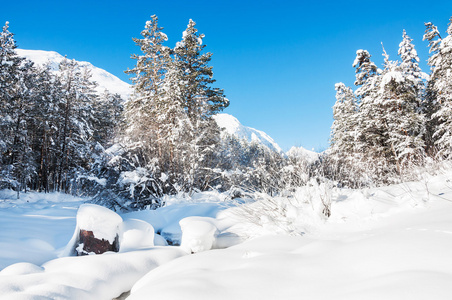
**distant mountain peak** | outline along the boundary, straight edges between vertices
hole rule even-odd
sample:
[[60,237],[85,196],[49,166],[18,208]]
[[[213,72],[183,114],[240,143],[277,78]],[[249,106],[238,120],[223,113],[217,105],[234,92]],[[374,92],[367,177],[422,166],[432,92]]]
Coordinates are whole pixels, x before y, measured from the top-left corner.
[[[104,93],[106,89],[113,94],[119,94],[124,100],[128,100],[132,91],[130,85],[112,74],[85,61],[77,61],[80,66],[88,68],[91,71],[92,77],[91,79],[97,83],[96,91],[100,94]],[[35,50],[15,49],[18,55],[26,58],[32,61],[37,65],[43,65],[50,62],[50,67],[52,71],[58,71],[59,64],[64,58],[64,56],[54,51]]]
[[263,145],[272,150],[282,154],[283,152],[279,145],[267,134],[265,132],[249,127],[243,125],[239,122],[237,118],[229,114],[221,113],[223,114],[217,114],[213,116],[214,119],[220,128],[224,128],[225,132],[238,138],[243,139],[249,142],[257,142]]

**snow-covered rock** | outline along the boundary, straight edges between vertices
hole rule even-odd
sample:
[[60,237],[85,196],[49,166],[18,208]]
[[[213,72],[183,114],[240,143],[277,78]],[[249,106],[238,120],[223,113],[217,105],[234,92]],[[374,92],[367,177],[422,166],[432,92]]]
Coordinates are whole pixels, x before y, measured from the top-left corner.
[[149,248],[154,246],[154,228],[148,223],[144,221],[137,219],[129,219],[122,222],[121,227],[120,248],[120,252],[124,252],[130,250],[142,249]]
[[80,206],[77,215],[77,227],[85,230],[94,232],[95,236],[100,239],[104,239],[110,242],[114,241],[118,232],[119,232],[119,227],[123,220],[118,214],[111,210],[107,208],[98,205],[92,204],[84,204]]
[[212,249],[218,230],[215,224],[215,220],[213,218],[203,217],[190,217],[182,219],[179,223],[182,231],[182,235],[181,248],[190,253],[195,253],[205,251]]
[[[117,249],[114,251],[117,251],[119,247],[118,243],[120,231],[120,227],[123,221],[121,217],[113,211],[107,208],[93,204],[82,204],[78,210],[76,218],[77,222],[75,228],[73,236],[60,256],[72,256],[77,254],[88,254],[92,252],[99,254],[105,252],[105,249]],[[94,249],[99,242],[100,249]]]
[[226,133],[234,136],[240,139],[243,139],[249,142],[256,142],[261,144],[279,153],[283,153],[282,149],[279,146],[269,135],[262,131],[249,127],[242,125],[238,120],[238,119],[231,115],[222,113],[223,114],[217,114],[213,116],[214,119],[220,128],[224,128]]
[[[113,94],[119,94],[124,100],[128,100],[132,91],[130,85],[112,74],[85,61],[77,62],[81,67],[85,67],[91,71],[92,77],[91,79],[97,83],[96,91],[101,95],[106,90]],[[43,65],[47,63],[50,63],[51,70],[58,72],[59,64],[64,58],[64,56],[54,51],[32,50],[16,49],[17,54],[30,60],[39,65]]]

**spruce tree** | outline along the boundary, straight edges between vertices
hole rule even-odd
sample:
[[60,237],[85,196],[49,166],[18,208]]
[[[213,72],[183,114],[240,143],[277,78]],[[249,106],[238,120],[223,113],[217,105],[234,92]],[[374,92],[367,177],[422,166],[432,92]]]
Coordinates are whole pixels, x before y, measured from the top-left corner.
[[60,157],[58,158],[57,185],[57,191],[69,192],[76,178],[77,171],[86,170],[89,164],[89,155],[93,132],[93,105],[96,95],[94,91],[95,83],[91,81],[91,75],[86,68],[81,69],[79,65],[74,61],[64,60],[60,63],[59,70],[59,79],[62,85],[63,93],[63,97],[60,103],[59,137]]
[[348,181],[344,178],[348,178],[354,166],[357,162],[356,159],[357,151],[356,146],[357,136],[358,106],[356,98],[351,88],[342,83],[338,83],[335,85],[336,93],[336,102],[333,108],[333,116],[334,120],[332,126],[329,155],[331,162],[336,169],[336,176],[342,181]]
[[175,45],[173,61],[170,66],[174,71],[175,78],[172,79],[178,82],[179,92],[176,99],[188,117],[183,127],[187,154],[184,164],[184,172],[190,175],[185,181],[188,189],[195,187],[205,189],[209,187],[209,179],[214,175],[210,174],[216,165],[215,150],[219,143],[219,129],[216,122],[210,117],[228,106],[229,102],[221,89],[210,87],[214,83],[212,67],[208,65],[213,54],[202,52],[206,46],[203,42],[204,35],[198,33],[193,20],[189,20],[187,27],[183,34],[182,40]]
[[367,50],[357,50],[357,56],[353,64],[356,69],[356,79],[355,83],[358,87],[356,93],[359,105],[358,119],[357,124],[356,155],[359,162],[358,167],[359,171],[368,177],[364,180],[377,181],[382,180],[384,169],[388,167],[383,154],[386,146],[385,127],[383,121],[385,112],[378,103],[379,100],[378,95],[381,79],[381,72],[371,60],[371,56]]
[[439,157],[451,158],[452,154],[452,76],[451,72],[452,64],[452,17],[447,30],[447,36],[442,39],[437,27],[430,23],[426,23],[426,31],[424,35],[424,40],[428,40],[431,54],[428,63],[431,68],[431,72],[427,90],[427,115],[430,116],[428,127],[432,140],[429,144],[433,144],[438,152]]
[[[420,111],[420,94],[422,90],[420,75],[416,77],[412,74],[419,74],[420,70],[417,65],[413,63],[417,57],[414,50],[410,45],[409,37],[404,33],[404,40],[399,51],[402,55],[402,65],[394,61],[390,61],[386,52],[383,48],[385,59],[385,67],[382,73],[382,78],[378,92],[377,99],[380,108],[386,113],[382,115],[382,120],[384,127],[384,134],[386,149],[382,154],[386,159],[390,167],[396,166],[396,170],[397,174],[401,174],[403,166],[407,166],[414,162],[418,162],[423,156],[424,144],[422,138],[424,131],[424,125],[423,116]],[[410,52],[403,51],[405,46],[411,48]]]
[[343,83],[338,83],[335,85],[336,93],[336,102],[333,108],[333,117],[334,119],[332,127],[331,144],[331,150],[338,155],[337,159],[341,158],[344,153],[354,153],[354,145],[356,137],[356,120],[358,109],[356,98],[352,90]]
[[161,143],[162,139],[160,135],[162,128],[162,123],[166,120],[158,115],[164,112],[161,104],[162,98],[162,87],[170,57],[170,49],[162,44],[167,40],[167,36],[162,32],[163,28],[158,26],[158,17],[153,15],[150,20],[146,22],[145,28],[141,33],[142,39],[133,39],[137,46],[139,46],[142,53],[141,55],[133,55],[132,59],[136,60],[136,67],[125,72],[133,75],[132,80],[134,91],[132,98],[127,102],[125,112],[126,122],[126,137],[133,143],[139,143],[143,151],[144,159],[149,162],[156,156],[161,162],[164,150]]

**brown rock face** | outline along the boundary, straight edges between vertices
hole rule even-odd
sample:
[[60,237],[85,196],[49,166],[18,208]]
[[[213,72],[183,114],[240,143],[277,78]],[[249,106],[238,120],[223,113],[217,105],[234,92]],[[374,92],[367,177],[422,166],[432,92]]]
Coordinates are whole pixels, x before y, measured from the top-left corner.
[[99,239],[95,237],[92,231],[89,231],[81,229],[79,237],[79,245],[83,244],[83,249],[77,248],[77,256],[87,255],[90,253],[100,254],[104,253],[108,251],[119,252],[119,241],[118,234],[112,244],[108,241],[103,239]]

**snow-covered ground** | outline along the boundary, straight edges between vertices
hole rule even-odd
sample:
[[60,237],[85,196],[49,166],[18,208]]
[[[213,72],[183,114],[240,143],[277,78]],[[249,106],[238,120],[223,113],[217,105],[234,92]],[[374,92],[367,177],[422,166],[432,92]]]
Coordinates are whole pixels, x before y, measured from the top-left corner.
[[[0,299],[111,299],[131,289],[129,299],[372,299],[449,299],[452,292],[452,201],[452,173],[415,182],[374,189],[332,191],[332,216],[327,219],[321,216],[314,198],[301,190],[286,204],[283,199],[266,199],[246,204],[246,211],[227,202],[221,194],[207,193],[188,199],[167,199],[168,206],[154,211],[143,211],[121,215],[127,235],[127,249],[118,253],[77,257],[58,257],[75,231],[77,210],[84,200],[60,194],[22,194],[20,200],[15,200],[15,194],[2,193],[0,199],[0,269]],[[182,246],[151,246],[152,242],[140,244],[149,228],[155,229],[155,244],[161,245],[159,233],[178,238]],[[262,209],[276,204],[274,215]],[[261,218],[253,219],[249,213],[254,211]],[[250,238],[242,242],[240,236]]]

